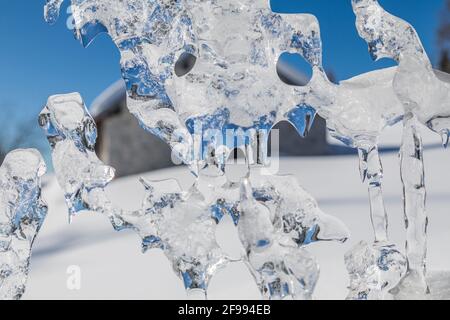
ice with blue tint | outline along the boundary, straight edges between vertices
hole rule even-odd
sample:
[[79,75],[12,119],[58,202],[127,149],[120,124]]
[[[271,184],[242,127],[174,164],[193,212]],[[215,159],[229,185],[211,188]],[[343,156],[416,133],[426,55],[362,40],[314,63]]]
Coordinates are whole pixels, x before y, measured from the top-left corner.
[[[268,131],[280,120],[290,120],[302,136],[306,133],[305,127],[311,124],[315,115],[308,106],[299,104],[294,94],[295,89],[281,82],[276,73],[278,60],[283,53],[293,50],[294,46],[292,39],[300,33],[309,31],[300,29],[301,23],[294,20],[287,21],[283,16],[272,12],[267,1],[243,1],[227,0],[221,1],[205,0],[183,1],[192,18],[194,32],[196,36],[197,58],[195,64],[187,74],[169,79],[166,86],[168,94],[185,121],[192,122],[215,118],[219,110],[227,110],[228,116],[218,127],[208,126],[203,132],[213,129],[220,132],[224,129],[234,131]],[[251,141],[243,141],[245,145],[252,144]],[[298,21],[303,21],[301,15]],[[297,117],[288,117],[293,114]],[[208,123],[215,124],[213,120]]]
[[[302,248],[310,243],[320,241],[345,241],[348,237],[348,231],[340,221],[321,212],[315,200],[301,188],[293,177],[275,176],[264,176],[254,168],[251,179],[254,188],[250,192],[251,200],[267,210],[267,215],[254,220],[249,213],[242,221],[244,205],[239,190],[240,184],[231,182],[214,166],[200,171],[199,178],[188,191],[183,191],[176,180],[152,181],[141,180],[147,192],[142,209],[132,212],[118,208],[107,197],[105,189],[114,176],[114,170],[100,161],[95,153],[96,127],[78,93],[51,96],[40,116],[40,124],[45,131],[53,150],[52,157],[57,179],[64,191],[71,216],[82,211],[94,211],[107,215],[117,231],[126,228],[135,230],[141,237],[143,251],[154,248],[162,249],[176,273],[183,281],[189,294],[199,294],[206,297],[209,281],[219,269],[231,261],[223,252],[216,240],[216,229],[224,215],[229,214],[238,226],[244,243],[255,233],[267,233],[268,237],[255,238],[255,247],[249,246],[244,259],[256,275],[262,269],[256,265],[254,253],[258,252],[258,259],[274,257],[279,260],[273,262],[280,268],[286,264],[299,278],[286,295],[275,289],[276,283],[272,281],[261,286],[263,295],[272,299],[290,297],[297,298],[309,298],[313,291],[317,266],[312,258]],[[273,242],[284,248],[285,255],[276,257],[275,252],[266,255],[265,248],[274,248]],[[270,228],[266,230],[265,221],[270,221]],[[283,279],[294,279],[289,275],[282,275]],[[303,289],[304,281],[310,283]]]
[[448,144],[448,139],[450,127],[450,75],[442,72],[433,70],[431,63],[416,31],[409,23],[385,11],[376,0],[353,0],[353,6],[357,19],[357,28],[360,36],[368,42],[370,53],[374,59],[391,58],[398,62],[398,66],[393,85],[396,93],[406,109],[405,113],[410,112],[414,113],[420,122],[442,136],[444,144]]
[[[264,175],[252,165],[265,163],[267,155],[267,138],[274,125],[283,120],[291,122],[303,137],[310,130],[318,107],[328,101],[321,83],[301,89],[284,84],[277,75],[277,63],[283,52],[300,53],[314,66],[321,65],[320,37],[316,32],[316,20],[310,15],[279,15],[271,11],[268,1],[206,0],[125,0],[113,2],[109,0],[71,0],[76,36],[87,47],[98,33],[107,32],[121,52],[121,65],[128,92],[128,107],[145,128],[169,144],[176,155],[188,165],[197,178],[195,184],[187,191],[182,190],[176,181],[169,180],[156,182],[141,180],[148,192],[142,210],[128,212],[114,206],[103,191],[114,176],[114,170],[100,161],[95,153],[96,127],[79,94],[51,96],[40,117],[40,122],[53,149],[53,161],[58,180],[65,193],[71,216],[84,210],[97,211],[108,216],[116,229],[131,228],[140,233],[143,251],[153,248],[162,249],[190,294],[206,297],[209,281],[219,268],[231,261],[216,242],[215,229],[225,215],[230,215],[237,226],[246,251],[244,258],[258,283],[264,297],[270,299],[311,299],[318,276],[318,264],[303,247],[318,241],[346,241],[349,232],[342,222],[321,212],[316,201],[291,177]],[[243,148],[252,172],[242,183],[229,182],[225,174],[225,160],[234,148]],[[249,204],[264,208],[261,213],[248,211]],[[48,11],[47,21],[54,21],[56,16]]]
[[79,93],[57,95],[49,98],[47,104],[39,116],[39,124],[44,130],[48,140],[53,150],[52,155],[53,165],[57,179],[64,191],[71,217],[81,211],[93,209],[98,207],[102,208],[111,219],[116,229],[121,229],[127,226],[121,219],[121,211],[113,207],[111,203],[99,195],[93,199],[89,196],[97,190],[103,190],[114,177],[114,169],[102,163],[95,154],[95,145],[97,137],[97,129],[94,121],[88,112]]
[[201,290],[205,295],[209,280],[219,267],[227,263],[228,259],[222,252],[215,240],[215,230],[218,222],[212,216],[209,204],[194,187],[190,192],[183,192],[176,181],[166,181],[156,182],[142,181],[148,193],[142,209],[133,212],[120,209],[111,202],[106,194],[105,189],[114,177],[114,169],[101,162],[95,153],[96,125],[86,108],[80,95],[75,93],[72,94],[58,95],[50,97],[40,116],[40,125],[45,131],[49,142],[53,149],[52,156],[54,168],[58,182],[63,189],[71,217],[83,211],[92,211],[101,213],[109,217],[115,229],[119,231],[126,228],[135,230],[141,236],[143,251],[154,248],[162,249],[172,264],[175,271],[183,280],[188,291]]
[[30,265],[31,251],[34,241],[42,226],[47,213],[47,206],[41,196],[41,177],[46,173],[46,166],[40,153],[33,149],[19,149],[8,154],[0,168],[0,300],[11,299],[20,299],[25,291]]
[[[307,36],[298,36],[293,39],[294,47],[297,51],[311,66],[314,71],[311,80],[305,87],[296,87],[296,94],[300,99],[299,103],[315,109],[319,115],[326,119],[328,128],[332,136],[349,146],[358,149],[360,158],[360,170],[362,179],[368,183],[371,217],[376,241],[390,246],[387,233],[388,220],[382,193],[383,170],[378,151],[378,141],[382,132],[387,126],[391,126],[402,120],[404,112],[402,106],[393,88],[393,82],[396,72],[395,68],[384,69],[360,75],[351,79],[335,84],[329,80],[322,65],[322,48],[320,28],[319,23],[314,16],[302,16],[303,23],[307,25],[299,30],[308,30]],[[375,251],[379,249],[378,245],[374,247]],[[295,14],[289,18],[296,19]]]
[[[233,144],[236,135],[250,131],[247,135],[252,138],[240,141],[245,145],[257,143],[254,139],[263,135],[254,132],[270,130],[278,121],[288,120],[296,127],[301,135],[305,135],[312,124],[315,114],[309,105],[299,104],[293,88],[283,83],[277,75],[277,63],[281,53],[302,47],[312,61],[319,59],[314,50],[309,49],[315,41],[308,32],[308,25],[300,20],[288,19],[271,11],[268,1],[204,0],[127,0],[115,2],[112,7],[110,0],[71,0],[76,36],[85,46],[89,45],[98,33],[107,32],[120,50],[122,73],[127,85],[129,109],[139,120],[143,127],[168,143],[176,155],[196,172],[197,162],[205,159],[211,151],[219,150],[225,159],[233,149],[243,145]],[[56,18],[55,11],[47,10],[46,20],[52,23]],[[199,135],[203,143],[195,147],[193,135]],[[266,150],[266,141],[258,139]],[[306,44],[298,42],[299,37],[305,40]],[[197,128],[201,131],[192,133],[192,128]],[[197,121],[203,125],[193,126]],[[185,70],[176,70],[182,65]]]
[[[361,178],[368,183],[371,219],[375,236],[375,243],[365,248],[375,256],[382,255],[386,247],[391,251],[400,252],[389,240],[387,232],[388,218],[383,198],[382,186],[383,178],[383,170],[378,151],[378,141],[382,132],[387,126],[391,126],[401,121],[404,116],[404,109],[393,87],[395,75],[397,74],[397,68],[390,68],[367,73],[336,84],[330,82],[324,70],[322,64],[322,48],[319,24],[315,17],[310,16],[309,29],[311,37],[305,39],[297,36],[294,40],[298,51],[310,64],[313,69],[313,75],[311,80],[306,86],[296,88],[296,93],[301,99],[300,103],[311,106],[327,121],[327,126],[332,136],[351,147],[357,148],[359,152]],[[361,297],[373,298],[385,296],[384,291],[374,292],[379,288],[385,288],[383,279],[389,278],[389,284],[400,282],[399,271],[405,263],[405,257],[399,253],[395,257],[387,270],[382,270],[378,264],[372,264],[374,277],[365,276],[359,281],[352,281],[352,285],[359,285],[364,286],[367,281],[379,281],[371,284],[372,294],[368,295],[361,294]],[[347,266],[352,275],[359,276],[358,269],[359,258],[358,253],[363,252],[356,247],[348,256],[346,260]],[[354,297],[353,292],[367,292],[366,287],[351,287],[350,297]]]
[[352,147],[367,150],[378,144],[378,139],[383,129],[387,126],[393,125],[401,120],[403,115],[403,109],[392,87],[393,79],[396,72],[395,68],[380,70],[363,74],[335,85],[329,80],[322,65],[322,43],[319,23],[313,15],[291,15],[286,18],[302,21],[304,25],[300,29],[308,36],[297,36],[293,39],[291,52],[297,52],[310,64],[313,69],[312,79],[306,86],[294,88],[300,104],[315,109],[321,116],[327,120],[327,125],[332,135]]
[[[415,29],[407,22],[389,13],[375,0],[352,0],[353,7],[356,17],[356,26],[359,34],[368,44],[370,53],[373,59],[389,58],[395,60],[398,64],[393,80],[393,89],[402,105],[404,116],[403,140],[401,150],[401,176],[403,185],[404,209],[406,232],[406,254],[408,262],[408,269],[405,276],[397,287],[392,290],[397,298],[424,298],[430,293],[426,278],[427,229],[428,221],[426,210],[426,200],[425,177],[422,140],[418,126],[420,122],[442,137],[443,145],[447,146],[449,140],[450,118],[450,75],[434,70],[418,35]],[[440,294],[435,292],[435,296]]]
[[238,227],[239,234],[246,253],[246,261],[256,280],[264,299],[311,299],[316,284],[319,276],[319,267],[314,257],[309,254],[304,247],[314,242],[323,241],[332,241],[345,242],[349,236],[349,231],[339,220],[323,213],[319,208],[317,202],[300,186],[294,177],[286,176],[270,176],[258,175],[255,171],[252,176],[244,180],[241,185],[240,205],[241,215]]
[[144,202],[144,214],[141,221],[153,225],[156,231],[154,238],[158,239],[150,247],[161,247],[171,262],[175,271],[182,279],[188,294],[201,294],[206,298],[209,281],[220,268],[225,266],[229,261],[219,246],[216,240],[216,230],[217,222],[212,216],[210,206],[204,197],[195,187],[188,192],[183,192],[176,180],[170,180],[155,182],[143,181],[147,191],[147,196]]
[[53,24],[56,23],[60,13],[60,9],[62,4],[64,0],[46,0],[46,3],[44,9],[44,15],[46,20],[49,24]]
[[[173,76],[175,64],[181,55],[188,53],[194,54],[196,50],[193,36],[191,19],[179,0],[172,1],[136,0],[111,1],[107,0],[72,0],[72,10],[75,26],[74,33],[84,46],[88,46],[99,33],[107,32],[120,50],[122,71],[127,86],[128,96],[128,106],[130,110],[139,120],[142,126],[168,143],[174,150],[183,152],[176,155],[183,161],[195,167],[191,160],[193,147],[192,138],[177,113],[166,91],[166,80]],[[57,17],[53,11],[46,15],[46,20],[50,22]]]
[[346,299],[353,300],[391,300],[393,297],[390,291],[397,286],[406,274],[407,264],[403,254],[393,245],[389,245],[378,243],[374,245],[370,245],[365,242],[361,242],[345,255],[345,260],[350,279],[349,293]]

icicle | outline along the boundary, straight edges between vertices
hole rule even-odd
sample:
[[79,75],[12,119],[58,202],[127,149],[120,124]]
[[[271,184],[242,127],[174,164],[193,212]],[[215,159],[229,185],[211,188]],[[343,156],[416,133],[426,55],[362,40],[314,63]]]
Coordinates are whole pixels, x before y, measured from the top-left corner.
[[377,147],[372,147],[367,151],[359,150],[362,173],[364,176],[363,180],[368,182],[370,206],[371,212],[371,219],[373,228],[375,235],[375,242],[384,242],[388,241],[388,219],[383,198],[382,190],[383,170]]
[[422,138],[417,127],[418,122],[416,117],[411,114],[407,114],[404,120],[403,139],[401,149],[401,178],[403,185],[404,209],[406,232],[406,253],[408,264],[407,274],[393,292],[398,299],[424,298],[429,291],[426,279],[427,230],[428,222],[428,218],[426,212],[426,196],[425,181]]

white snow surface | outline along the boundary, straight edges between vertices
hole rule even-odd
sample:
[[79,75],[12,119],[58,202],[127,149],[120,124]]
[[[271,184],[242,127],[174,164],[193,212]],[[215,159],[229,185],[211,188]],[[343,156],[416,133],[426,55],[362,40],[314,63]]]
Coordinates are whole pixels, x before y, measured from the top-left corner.
[[[112,228],[108,219],[99,214],[84,213],[74,218],[74,222],[69,226],[67,212],[62,193],[54,178],[50,177],[44,189],[43,195],[50,207],[47,219],[35,244],[27,290],[24,299],[182,299],[186,298],[182,282],[176,277],[162,252],[156,249],[142,255],[138,237],[131,231],[116,233]],[[361,240],[372,241],[373,235],[370,224],[368,199],[365,185],[360,182],[357,155],[341,156],[293,158],[282,158],[279,172],[295,174],[303,186],[317,199],[322,210],[343,220],[352,232],[351,238],[346,244],[330,243],[320,243],[309,246],[309,251],[317,257],[321,267],[321,276],[314,295],[314,299],[344,299],[347,293],[348,277],[344,264],[344,253]],[[428,190],[429,236],[429,249],[428,254],[429,270],[450,270],[450,171],[446,169],[450,159],[450,150],[433,147],[425,149],[426,181]],[[249,272],[242,263],[234,263],[218,273],[210,283],[209,299],[261,299],[258,290]],[[385,170],[384,193],[390,220],[390,235],[392,241],[404,246],[405,234],[403,224],[401,185],[399,173],[399,161],[397,153],[383,153],[382,157]],[[145,197],[137,176],[115,180],[108,189],[112,200],[127,209],[136,209]],[[237,256],[240,249],[237,233],[229,218],[218,228],[218,240],[230,255]],[[177,178],[186,189],[193,181],[186,167],[150,172],[143,177],[154,180]],[[70,275],[66,272],[70,266],[79,266],[81,271],[81,290],[69,290],[67,284]],[[430,137],[430,143],[439,144],[440,137]]]

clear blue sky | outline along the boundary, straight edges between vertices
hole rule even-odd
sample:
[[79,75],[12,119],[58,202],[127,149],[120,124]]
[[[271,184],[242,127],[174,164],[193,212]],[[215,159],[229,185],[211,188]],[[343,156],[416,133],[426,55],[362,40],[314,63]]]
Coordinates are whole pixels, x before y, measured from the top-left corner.
[[[50,94],[77,91],[81,93],[88,105],[101,91],[120,77],[118,51],[107,36],[101,36],[86,50],[76,41],[66,26],[68,0],[65,3],[60,20],[55,26],[48,26],[43,19],[43,7],[45,0],[10,1],[2,0],[0,4],[0,36],[1,40],[0,61],[0,106],[6,104],[14,106],[18,112],[35,116]],[[327,68],[333,71],[338,80],[344,79],[361,73],[387,65],[386,62],[376,63],[370,60],[366,45],[357,35],[354,25],[354,18],[350,0],[272,0],[273,9],[282,12],[306,12],[315,14],[320,20],[324,45],[324,61]],[[443,0],[382,0],[381,2],[388,10],[412,23],[418,31],[431,58],[436,61],[436,30],[438,23],[439,11],[443,6]]]

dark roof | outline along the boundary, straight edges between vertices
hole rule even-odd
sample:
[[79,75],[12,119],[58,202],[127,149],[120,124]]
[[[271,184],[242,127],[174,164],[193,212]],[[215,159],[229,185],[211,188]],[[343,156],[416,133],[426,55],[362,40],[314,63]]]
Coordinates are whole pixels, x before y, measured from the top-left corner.
[[450,74],[447,73],[439,70],[434,70],[434,72],[438,79],[439,79],[444,82],[449,83],[450,83]]
[[118,111],[122,107],[126,106],[126,88],[124,80],[118,80],[99,95],[92,103],[89,109],[92,115],[96,121],[99,121]]

